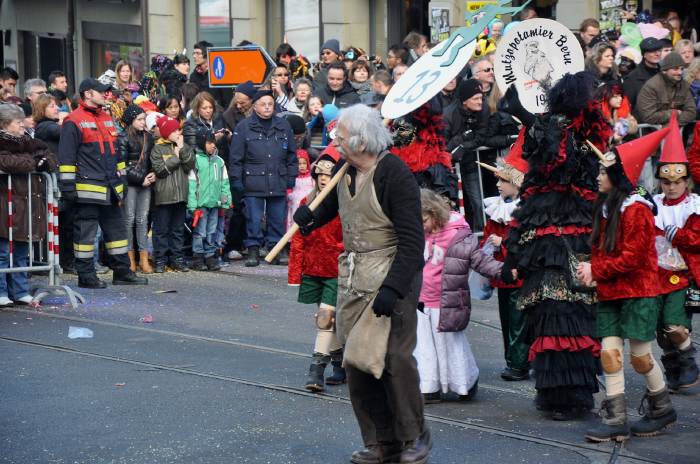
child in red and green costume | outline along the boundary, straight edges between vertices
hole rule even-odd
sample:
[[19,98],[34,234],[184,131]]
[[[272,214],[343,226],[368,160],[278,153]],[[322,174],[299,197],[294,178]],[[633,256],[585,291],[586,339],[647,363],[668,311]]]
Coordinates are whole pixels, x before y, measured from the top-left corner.
[[[697,385],[699,381],[699,373],[695,358],[695,350],[692,345],[689,335],[692,314],[686,310],[686,296],[689,286],[696,288],[700,278],[700,196],[688,192],[689,169],[681,135],[674,111],[669,125],[670,131],[666,138],[656,173],[663,193],[654,196],[654,200],[659,210],[655,221],[657,229],[657,243],[661,241],[670,252],[659,256],[659,282],[661,289],[661,308],[658,321],[657,340],[664,353],[661,360],[664,367],[668,386],[672,390],[684,389]],[[672,249],[678,251],[682,259],[678,259],[678,253],[673,253]]]
[[[495,248],[494,259],[503,262],[507,254],[505,242],[511,230],[512,214],[519,204],[519,191],[528,168],[528,163],[522,157],[522,153],[526,127],[523,127],[507,156],[495,167],[482,163],[478,163],[483,167],[492,171],[498,179],[497,185],[500,195],[496,197],[490,197],[483,200],[484,210],[488,218],[483,233],[482,246],[489,242]],[[523,339],[526,322],[525,312],[517,308],[518,291],[522,284],[521,280],[511,283],[506,283],[501,280],[492,280],[491,285],[498,290],[498,302],[502,331],[506,367],[501,373],[501,378],[507,381],[528,380],[530,365],[528,359],[529,344]]]
[[[299,286],[298,302],[308,304],[316,304],[319,308],[316,318],[317,332],[311,366],[305,388],[313,392],[323,392],[325,383],[335,385],[344,383],[346,379],[345,371],[342,366],[343,348],[335,333],[335,311],[337,296],[338,256],[344,250],[340,219],[337,217],[330,222],[312,231],[309,235],[295,234],[291,243],[288,276],[288,285]],[[311,174],[315,181],[315,187],[307,197],[301,200],[301,205],[309,204],[330,180],[332,171],[340,157],[335,146],[329,145],[321,154],[311,168]],[[324,381],[325,368],[330,361],[333,367],[333,374]]]
[[[602,164],[598,178],[599,195],[594,207],[591,262],[579,264],[577,277],[589,286],[595,283],[599,302],[597,309],[597,335],[602,338],[601,361],[605,377],[606,397],[601,406],[602,423],[585,433],[587,439],[597,442],[627,440],[631,432],[638,436],[652,436],[675,421],[676,417],[661,370],[651,353],[652,342],[655,338],[659,307],[659,285],[654,220],[655,206],[649,194],[636,185],[645,161],[656,149],[669,130],[667,128],[619,146],[605,155],[598,152]],[[642,401],[647,400],[649,405],[644,416],[630,427],[627,421],[623,361],[624,339],[629,339],[631,364],[635,371],[645,376],[646,392]]]

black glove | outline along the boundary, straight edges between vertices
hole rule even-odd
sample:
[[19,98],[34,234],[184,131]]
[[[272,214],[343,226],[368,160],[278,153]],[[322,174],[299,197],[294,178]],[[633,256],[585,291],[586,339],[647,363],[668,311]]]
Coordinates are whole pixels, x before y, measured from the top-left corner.
[[313,213],[307,205],[300,205],[293,215],[293,219],[295,223],[299,225],[300,227],[304,227],[308,226],[314,222],[314,217]]
[[47,171],[49,170],[49,163],[46,158],[47,157],[42,157],[36,160],[35,170],[38,172]]
[[394,290],[389,287],[382,286],[375,298],[373,303],[372,308],[377,318],[378,317],[385,316],[390,317],[399,295]]
[[517,118],[526,126],[530,126],[534,123],[535,117],[532,113],[528,112],[522,105],[519,99],[518,92],[514,84],[508,88],[508,89],[499,103],[499,110],[509,113]]
[[417,305],[417,310],[423,313],[425,313],[425,306],[424,302],[420,302],[420,300]]
[[74,191],[63,191],[61,192],[60,201],[62,202],[71,203],[76,201],[77,199],[77,193]]
[[516,283],[516,279],[513,276],[512,270],[516,269],[516,264],[515,259],[511,257],[513,255],[509,254],[506,257],[504,264],[501,270],[501,280],[505,283],[510,285]]

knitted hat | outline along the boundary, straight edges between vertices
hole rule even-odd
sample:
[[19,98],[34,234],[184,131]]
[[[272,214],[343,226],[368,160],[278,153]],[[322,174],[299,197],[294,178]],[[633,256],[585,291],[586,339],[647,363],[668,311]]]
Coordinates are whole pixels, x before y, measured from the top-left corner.
[[325,49],[331,50],[333,52],[338,55],[340,55],[340,45],[338,40],[336,39],[330,39],[323,43],[321,47],[321,52]]
[[674,68],[681,67],[685,69],[686,65],[679,53],[675,52],[671,52],[661,61],[660,65],[660,69],[663,71]]
[[291,113],[287,113],[281,116],[288,121],[291,127],[294,135],[300,135],[306,133],[306,125],[303,118],[296,114]]
[[256,90],[255,86],[251,80],[242,83],[235,87],[235,93],[241,93],[252,99],[256,95]]
[[125,126],[130,126],[133,122],[140,114],[144,113],[144,110],[140,107],[134,104],[130,104],[124,112],[122,116],[122,120]]
[[460,102],[464,102],[475,95],[482,92],[481,86],[478,80],[471,78],[473,79],[464,80],[459,83],[458,92],[457,92]]
[[157,125],[157,120],[160,118],[166,116],[161,113],[155,112],[151,112],[153,113],[148,113],[146,117],[146,129],[150,131],[151,130]]
[[331,104],[327,104],[323,106],[322,111],[323,119],[326,126],[338,117],[339,109],[335,105]]
[[657,177],[674,181],[688,176],[688,160],[685,152],[682,138],[675,111],[673,111],[668,127],[669,132],[664,142],[657,170]]
[[254,103],[261,98],[267,96],[271,97],[274,99],[272,92],[268,90],[259,90],[253,95],[252,99],[253,103]]
[[174,132],[180,129],[180,123],[175,119],[171,118],[167,116],[163,116],[158,118],[156,123],[160,132],[161,138],[167,139]]

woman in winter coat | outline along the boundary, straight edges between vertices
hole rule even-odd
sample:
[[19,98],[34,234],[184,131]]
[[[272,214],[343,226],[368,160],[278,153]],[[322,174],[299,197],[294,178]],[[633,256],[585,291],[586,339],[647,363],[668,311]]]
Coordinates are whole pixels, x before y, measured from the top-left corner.
[[424,227],[426,238],[424,254],[423,283],[420,296],[417,330],[417,344],[414,352],[420,375],[420,388],[426,403],[440,402],[442,392],[454,391],[462,401],[470,400],[477,394],[479,371],[465,333],[471,314],[470,294],[467,283],[470,269],[492,279],[498,278],[503,264],[483,253],[479,247],[478,238],[473,235],[469,226],[459,213],[450,211],[448,200],[429,189],[421,189],[421,201]]
[[219,154],[224,160],[228,159],[228,149],[232,132],[226,128],[226,125],[220,114],[216,113],[216,103],[214,98],[209,92],[200,92],[195,97],[190,104],[191,114],[184,124],[183,131],[184,143],[191,147],[197,147],[197,137],[203,138],[206,133],[211,131],[215,134],[217,149]]
[[58,102],[54,96],[48,94],[44,94],[37,97],[33,104],[33,112],[32,117],[35,123],[34,134],[34,138],[41,140],[46,143],[52,153],[57,153],[60,136],[62,118],[59,114],[59,109]]
[[126,161],[126,167],[127,191],[125,205],[125,217],[128,234],[129,249],[128,254],[132,272],[136,272],[137,263],[136,258],[136,252],[133,245],[133,235],[134,224],[136,227],[136,240],[139,252],[139,265],[143,273],[150,274],[153,270],[149,262],[148,247],[147,249],[148,218],[151,196],[151,186],[156,180],[155,173],[151,172],[149,157],[154,143],[152,135],[146,129],[146,114],[139,106],[132,104],[127,107],[122,118],[126,130],[118,135],[118,152],[121,159]]
[[[37,175],[31,176],[31,202],[29,198],[30,185],[26,174],[38,171],[55,171],[57,164],[56,158],[44,142],[26,136],[24,124],[25,113],[19,106],[12,104],[2,104],[0,108],[0,170],[7,174],[0,175],[0,268],[10,268],[10,253],[12,253],[12,267],[25,267],[29,265],[29,247],[31,242],[45,239],[47,227],[46,203],[44,193],[46,187],[43,178]],[[15,304],[29,304],[32,300],[29,290],[29,278],[26,272],[0,273],[0,307],[6,307]],[[12,229],[10,229],[9,214],[8,175],[12,175]],[[29,223],[31,219],[31,238],[29,234]],[[13,235],[10,243],[10,231]]]

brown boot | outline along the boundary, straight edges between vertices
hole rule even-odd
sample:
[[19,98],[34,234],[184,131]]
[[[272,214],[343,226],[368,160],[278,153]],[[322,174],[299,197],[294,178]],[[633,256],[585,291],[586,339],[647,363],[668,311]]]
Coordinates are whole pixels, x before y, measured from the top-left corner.
[[149,258],[148,251],[141,251],[139,252],[140,256],[140,263],[139,263],[142,273],[149,274],[153,273],[154,271],[149,261]]
[[131,250],[132,251],[128,251],[128,255],[130,266],[129,264],[129,268],[132,272],[136,272],[137,265],[135,251]]

